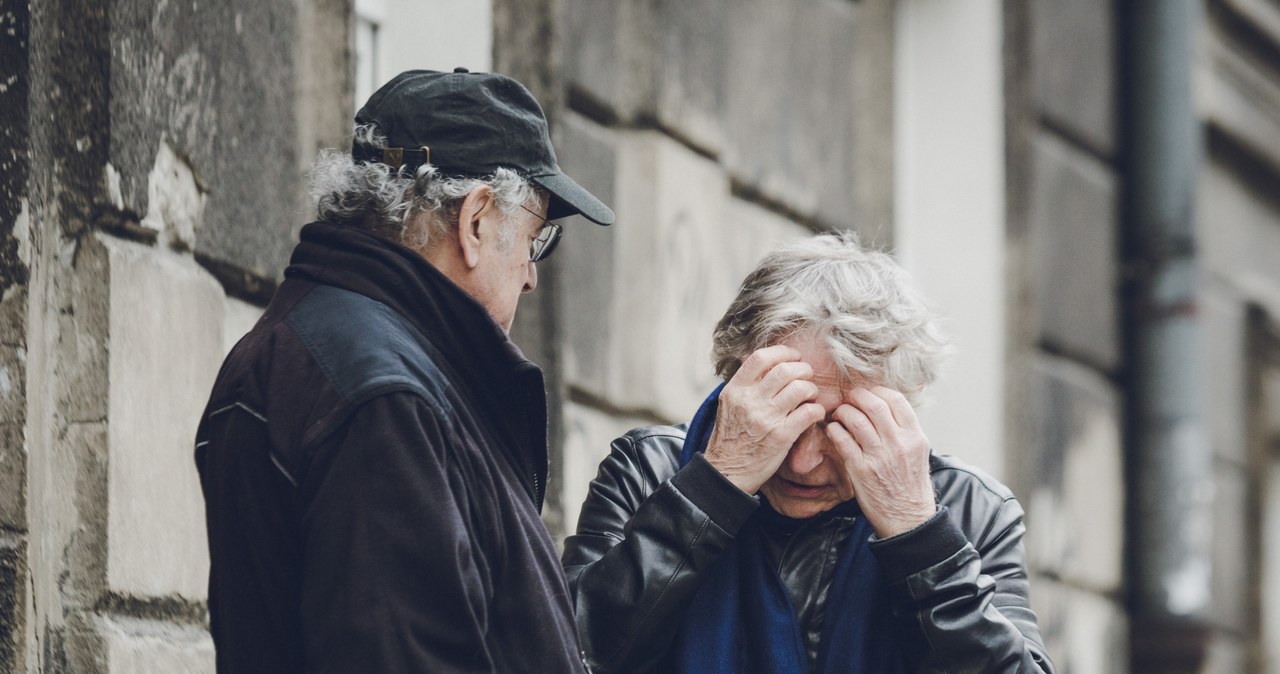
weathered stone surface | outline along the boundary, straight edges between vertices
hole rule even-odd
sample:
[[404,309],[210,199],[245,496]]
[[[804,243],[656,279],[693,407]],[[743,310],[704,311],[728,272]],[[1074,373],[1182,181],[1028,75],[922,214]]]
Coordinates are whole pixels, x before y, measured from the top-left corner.
[[164,142],[191,167],[196,180],[209,194],[202,228],[197,234],[199,251],[216,259],[233,261],[262,276],[276,277],[286,261],[300,187],[294,106],[295,65],[288,38],[297,27],[296,3],[262,3],[249,1],[174,3],[161,0],[143,0],[110,5],[110,163],[118,172],[123,210],[137,214],[149,213],[146,194],[158,147]]
[[[557,267],[563,282],[557,289],[562,293],[565,330],[562,335],[565,345],[563,360],[567,378],[572,381],[592,380],[597,382],[595,389],[603,393],[605,373],[612,367],[603,317],[610,315],[616,285],[626,281],[617,275],[613,260],[618,232],[630,228],[647,228],[652,225],[618,212],[618,221],[610,227],[597,226],[578,216],[565,221],[566,230],[556,252],[545,265]],[[615,208],[616,133],[569,112],[565,115],[557,142],[558,155],[562,168],[591,192]],[[523,335],[513,328],[513,335]]]
[[624,409],[641,410],[668,420],[687,420],[716,381],[709,360],[711,332],[749,269],[779,241],[807,234],[807,230],[766,211],[729,196],[727,182],[715,164],[656,132],[618,133],[615,207],[620,224],[605,231],[584,232],[589,248],[568,257],[572,302],[566,302],[564,331],[570,343],[565,355],[566,380]]
[[17,231],[23,226],[28,199],[29,127],[31,109],[29,97],[31,78],[28,40],[30,24],[30,3],[6,3],[0,15],[0,33],[5,36],[0,42],[0,295],[5,294],[12,285],[24,286],[27,282],[30,260],[23,260],[20,250],[26,235]]
[[1033,202],[1031,208],[1031,234],[1033,238],[1039,331],[1042,339],[1109,370],[1117,367],[1119,356],[1116,261],[1117,198],[1115,178],[1105,167],[1051,136],[1041,134],[1035,142]]
[[24,430],[22,424],[0,423],[0,529],[24,530],[28,529],[27,514],[27,495],[26,472],[27,453],[24,441]]
[[[707,154],[720,157],[734,177],[795,212],[843,226],[854,217],[854,133],[859,93],[867,96],[876,83],[863,72],[867,87],[856,89],[854,37],[858,9],[851,4],[807,0],[782,4],[760,0],[747,2],[655,0],[651,3],[599,3],[569,0],[566,67],[572,85],[592,99],[588,106],[605,108],[598,114],[628,124],[654,124]],[[884,213],[884,204],[872,204],[871,212]]]
[[244,301],[228,297],[226,300],[224,326],[222,341],[222,354],[226,353],[252,328],[263,313],[262,308]]
[[1122,608],[1114,602],[1104,597],[1044,578],[1033,576],[1031,592],[1032,606],[1036,613],[1049,655],[1058,672],[1129,672],[1129,662],[1127,644],[1128,624]]
[[[1260,482],[1264,496],[1261,506],[1262,519],[1260,568],[1264,569],[1261,585],[1258,593],[1259,605],[1263,607],[1263,623],[1260,630],[1262,643],[1271,645],[1269,655],[1273,662],[1280,662],[1280,576],[1273,571],[1280,567],[1280,462],[1273,457],[1265,469],[1266,473]],[[1273,399],[1276,405],[1280,405],[1280,399]],[[1280,393],[1279,387],[1274,392]]]
[[1237,674],[1250,671],[1250,660],[1248,647],[1238,639],[1230,635],[1220,633],[1214,635],[1209,644],[1205,661],[1199,670],[1200,674]]
[[[621,281],[615,288],[607,331],[611,357],[605,396],[623,408],[654,410],[669,420],[688,417],[715,383],[706,358],[711,330],[740,280],[725,249],[724,208],[729,197],[727,181],[716,165],[658,133],[638,132],[620,135],[616,209],[620,220],[645,225],[618,228],[614,241],[614,272]],[[598,317],[572,329],[599,329]]]
[[169,144],[162,141],[157,152],[154,165],[148,177],[147,198],[147,212],[141,221],[140,225],[164,235],[163,240],[168,244],[186,249],[194,248],[196,242],[195,233],[202,220],[206,197],[204,192],[198,184],[190,165],[175,155]]
[[121,594],[139,596],[179,595],[190,598],[203,598],[206,590],[207,558],[202,499],[191,453],[196,427],[224,351],[224,296],[217,282],[189,258],[160,249],[117,241],[103,241],[110,253],[111,264],[108,566],[108,587]]
[[104,643],[106,659],[106,674],[211,674],[215,671],[214,646],[209,633],[200,627],[124,617],[101,617],[96,623]]
[[1203,397],[1205,416],[1204,421],[1209,433],[1209,440],[1215,454],[1239,465],[1244,465],[1248,450],[1249,413],[1245,358],[1246,338],[1246,322],[1243,308],[1236,299],[1213,290],[1208,290],[1200,295],[1201,359],[1207,391]]
[[79,242],[63,244],[51,262],[51,281],[56,290],[51,301],[57,304],[44,309],[51,314],[46,320],[58,322],[56,330],[41,325],[41,330],[57,336],[52,365],[56,390],[58,414],[68,422],[98,422],[107,418],[108,364],[108,328],[110,300],[110,279],[109,254],[97,238],[86,237]]
[[[729,37],[722,118],[727,129],[723,161],[735,178],[761,191],[766,197],[808,217],[815,217],[834,226],[848,226],[855,212],[854,141],[855,117],[859,112],[854,64],[855,4],[811,1],[779,3],[768,0],[752,0],[703,10],[708,3],[675,3],[707,12],[725,24],[717,31]],[[667,60],[682,61],[682,54],[668,53]],[[669,124],[682,128],[676,120]]]
[[567,402],[564,407],[565,441],[562,470],[564,487],[563,494],[565,535],[575,532],[581,507],[588,494],[590,483],[596,476],[599,463],[610,453],[610,442],[631,429],[652,423],[642,418],[623,414],[611,414],[583,405]]
[[1035,94],[1039,108],[1055,122],[1077,134],[1097,150],[1109,155],[1115,152],[1116,96],[1116,16],[1111,0],[1089,0],[1085,2],[1057,2],[1053,0],[1035,0],[1032,4],[1032,46],[1034,65]]
[[1210,589],[1212,600],[1209,604],[1209,617],[1219,628],[1236,633],[1246,633],[1251,623],[1250,604],[1256,593],[1251,576],[1251,559],[1243,552],[1250,548],[1250,541],[1255,535],[1250,526],[1249,495],[1245,468],[1219,461],[1215,467],[1211,555],[1212,571]]
[[25,539],[0,531],[0,672],[25,672],[25,643],[27,619],[27,593],[28,577]]
[[[349,47],[354,17],[353,0],[305,0],[296,4],[298,11],[298,29],[293,45],[297,66],[296,97],[293,111],[296,121],[297,175],[304,175],[321,148],[349,148],[354,109],[354,68],[350,67],[354,58]],[[297,209],[288,240],[295,241],[300,227],[315,218],[314,204],[304,190],[296,195]],[[276,195],[283,200],[290,195]]]
[[1270,68],[1259,68],[1258,63],[1221,31],[1206,30],[1201,33],[1200,67],[1205,75],[1197,78],[1197,100],[1207,120],[1249,151],[1274,166],[1280,166],[1280,116],[1274,112],[1280,105],[1280,88]]
[[1124,509],[1119,399],[1109,383],[1097,374],[1065,360],[1043,357],[1034,362],[1032,390],[1036,444],[1025,449],[1019,458],[1024,476],[1019,484],[1031,485],[1030,498],[1023,503],[1027,513],[1026,547],[1032,568],[1098,592],[1116,592],[1121,588]]
[[[648,3],[617,3],[588,0],[567,0],[564,47],[565,51],[564,75],[574,88],[592,98],[594,104],[605,106],[607,115],[626,119],[636,114],[633,107],[645,99],[628,98],[628,85],[644,78],[642,73],[653,68],[647,45],[639,40],[640,27],[636,19],[643,16],[647,22],[653,19]],[[637,50],[630,62],[631,67],[622,67],[628,60],[628,49]],[[629,16],[634,18],[629,22],[622,19]]]
[[734,29],[727,29],[740,9],[726,0],[704,0],[695,3],[682,0],[656,0],[653,4],[659,30],[650,36],[655,42],[654,56],[657,60],[657,115],[662,124],[699,147],[717,153],[724,143],[725,131],[722,122],[728,101],[727,88],[734,56],[731,45]]
[[1200,181],[1200,197],[1197,201],[1196,232],[1200,263],[1203,273],[1226,282],[1238,292],[1265,307],[1271,315],[1280,315],[1280,267],[1275,262],[1275,251],[1280,250],[1280,217],[1273,203],[1274,195],[1264,194],[1249,188],[1230,167],[1215,159],[1204,163]]

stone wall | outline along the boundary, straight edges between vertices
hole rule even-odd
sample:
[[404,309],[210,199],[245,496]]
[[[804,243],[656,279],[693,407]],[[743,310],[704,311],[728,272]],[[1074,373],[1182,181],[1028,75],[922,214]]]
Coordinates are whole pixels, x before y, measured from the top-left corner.
[[891,230],[885,226],[892,213],[890,167],[859,171],[867,157],[891,158],[891,1],[756,3],[743,6],[721,1],[615,3],[565,0],[539,3],[540,10],[561,18],[543,37],[558,45],[538,73],[516,57],[528,43],[504,40],[504,25],[518,26],[516,4],[496,3],[495,68],[546,86],[537,92],[548,111],[563,168],[614,207],[619,225],[603,229],[578,218],[569,222],[558,255],[539,269],[541,287],[519,316],[512,336],[553,371],[553,437],[555,479],[546,518],[557,538],[572,531],[588,483],[613,438],[637,424],[686,422],[716,382],[710,363],[710,332],[746,274],[764,254],[782,242],[823,229],[862,228],[872,243],[887,243]]
[[1276,625],[1277,610],[1260,599],[1262,588],[1280,584],[1280,550],[1263,545],[1264,531],[1274,531],[1279,521],[1277,482],[1267,477],[1277,464],[1274,429],[1277,409],[1274,390],[1267,389],[1264,378],[1275,371],[1277,354],[1274,337],[1260,344],[1259,334],[1275,335],[1280,319],[1280,201],[1276,187],[1280,184],[1280,10],[1273,4],[1235,0],[1207,3],[1199,36],[1198,83],[1206,142],[1195,216],[1203,277],[1204,359],[1210,376],[1205,397],[1215,480],[1212,595],[1214,599],[1208,619],[1213,632],[1204,672],[1275,671],[1280,665],[1280,646],[1265,634],[1266,622]]
[[1005,3],[1008,244],[1010,276],[1010,374],[1007,418],[1012,482],[1028,513],[1027,551],[1033,574],[1033,599],[1050,654],[1061,672],[1119,672],[1128,670],[1126,607],[1123,594],[1125,502],[1123,392],[1116,380],[1121,364],[1118,252],[1120,173],[1116,132],[1118,96],[1115,10],[1110,0],[1070,3],[1036,0]]
[[347,63],[349,7],[346,1],[173,3],[162,0],[128,0],[111,3],[70,0],[54,3],[7,3],[0,13],[21,39],[5,43],[4,122],[0,249],[5,255],[0,350],[0,484],[0,670],[18,672],[212,672],[213,662],[205,604],[208,562],[201,497],[191,452],[196,424],[223,355],[255,319],[274,288],[303,218],[302,170],[318,147],[342,144],[351,105]]

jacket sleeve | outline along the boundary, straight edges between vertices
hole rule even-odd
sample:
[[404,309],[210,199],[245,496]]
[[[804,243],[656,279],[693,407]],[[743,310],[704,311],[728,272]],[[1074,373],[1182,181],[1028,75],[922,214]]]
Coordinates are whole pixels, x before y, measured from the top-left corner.
[[[566,540],[563,560],[576,606],[577,623],[586,658],[594,672],[645,671],[664,655],[673,639],[681,617],[706,573],[759,503],[726,480],[699,455],[678,473],[675,457],[682,443],[682,435],[672,435],[655,442],[651,436],[637,448],[637,436],[629,435],[615,440],[583,504],[576,534]],[[638,456],[640,450],[664,452],[662,457]]]
[[486,558],[468,520],[466,484],[449,476],[449,436],[425,401],[413,394],[395,393],[377,397],[361,406],[342,427],[318,447],[301,483],[304,569],[301,596],[306,673],[311,674],[350,672],[466,672],[494,670],[486,636],[492,587]]
[[1029,602],[1028,580],[1022,538],[1024,533],[1023,512],[1016,500],[1008,497],[996,507],[994,516],[976,545],[970,542],[946,506],[940,506],[937,515],[915,529],[887,539],[873,541],[870,545],[888,579],[896,617],[918,626],[924,652],[920,672],[1040,672],[1051,674],[1054,668],[1045,653],[1043,641]]

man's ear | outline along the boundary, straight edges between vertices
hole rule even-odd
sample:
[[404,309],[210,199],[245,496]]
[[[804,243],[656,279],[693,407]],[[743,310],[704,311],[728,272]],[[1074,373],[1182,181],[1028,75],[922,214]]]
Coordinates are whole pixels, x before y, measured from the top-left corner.
[[495,229],[485,226],[485,221],[492,218],[498,211],[495,197],[491,187],[486,184],[475,188],[465,197],[459,210],[457,229],[457,239],[462,259],[467,269],[474,269],[479,263],[482,238],[496,236]]

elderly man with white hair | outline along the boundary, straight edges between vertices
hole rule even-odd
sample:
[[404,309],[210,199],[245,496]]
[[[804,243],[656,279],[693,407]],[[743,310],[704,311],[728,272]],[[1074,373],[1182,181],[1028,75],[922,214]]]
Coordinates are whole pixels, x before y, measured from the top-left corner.
[[709,396],[688,425],[639,428],[614,441],[583,506],[576,534],[567,540],[563,558],[576,604],[578,627],[588,662],[595,672],[1052,672],[1028,596],[1022,509],[1008,488],[975,468],[933,452],[912,407],[933,380],[949,347],[922,298],[904,271],[887,255],[861,246],[853,235],[820,235],[773,252],[749,275],[714,332],[713,359],[724,382]]

